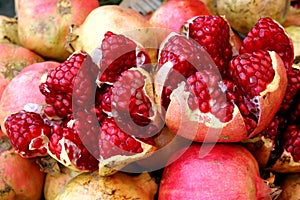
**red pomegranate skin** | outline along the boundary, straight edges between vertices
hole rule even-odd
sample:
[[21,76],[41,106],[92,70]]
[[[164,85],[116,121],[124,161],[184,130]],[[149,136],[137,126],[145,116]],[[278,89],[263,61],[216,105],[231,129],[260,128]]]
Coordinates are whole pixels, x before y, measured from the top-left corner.
[[165,28],[175,32],[179,33],[183,24],[189,19],[196,16],[201,15],[211,15],[211,13],[204,3],[202,1],[198,0],[171,0],[166,2],[155,11],[152,14],[149,20],[150,23],[156,27]]
[[250,152],[243,147],[236,144],[216,144],[204,157],[200,156],[200,148],[205,147],[198,144],[192,144],[184,153],[181,157],[173,162],[165,168],[163,173],[159,191],[159,200],[179,200],[224,199],[231,200],[242,199],[252,200],[259,199],[272,199],[268,196],[269,188],[260,176],[257,162]]
[[21,199],[24,200],[37,200],[41,199],[42,195],[45,175],[45,173],[41,172],[40,168],[34,160],[22,158],[14,149],[9,146],[8,137],[5,142],[5,138],[7,137],[3,136],[0,139],[0,178],[0,199],[3,200]]
[[2,94],[0,105],[0,123],[1,127],[4,127],[4,121],[6,117],[11,114],[19,111],[23,109],[24,105],[29,103],[44,104],[45,100],[44,96],[40,92],[39,85],[42,75],[46,73],[51,69],[60,64],[54,61],[46,61],[44,62],[35,63],[24,68],[18,75],[14,77],[11,81],[6,87]]
[[24,68],[29,65],[39,62],[43,62],[44,60],[41,56],[33,52],[28,49],[21,46],[15,44],[1,43],[0,46],[0,99],[2,94],[2,93],[5,88],[11,80],[14,77]]

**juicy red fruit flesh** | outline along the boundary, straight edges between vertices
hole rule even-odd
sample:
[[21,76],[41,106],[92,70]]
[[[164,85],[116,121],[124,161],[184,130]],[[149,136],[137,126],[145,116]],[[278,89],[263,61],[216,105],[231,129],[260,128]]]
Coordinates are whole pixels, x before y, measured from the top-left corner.
[[230,43],[230,28],[229,24],[225,21],[223,17],[217,16],[210,16],[200,16],[195,18],[189,25],[189,29],[188,33],[190,38],[194,39],[197,42],[204,47],[211,56],[215,63],[218,67],[221,73],[226,71],[228,63],[232,56],[232,47]]
[[44,148],[44,143],[43,138],[39,138],[44,134],[47,138],[51,133],[49,125],[45,123],[43,118],[38,113],[23,111],[10,115],[6,120],[5,123],[5,128],[12,144],[18,153],[23,156],[26,157],[42,156],[47,155],[47,151],[45,147]]
[[107,31],[101,45],[102,57],[100,63],[100,71],[98,79],[102,83],[106,82],[109,83],[114,83],[123,71],[133,67],[142,67],[143,65],[151,63],[150,58],[147,53],[142,50],[137,53],[137,45],[131,40],[122,35],[117,34]]
[[296,162],[300,161],[300,126],[298,125],[289,125],[287,128],[287,129],[284,134],[285,144],[285,149],[289,152],[290,152],[293,157],[294,161]]
[[249,98],[254,98],[255,96],[259,96],[260,92],[264,91],[269,83],[272,81],[275,75],[275,72],[272,66],[272,60],[267,51],[259,51],[251,53],[245,53],[237,56],[230,61],[229,68],[229,72],[232,78],[241,89],[244,94]]
[[267,17],[259,19],[255,26],[249,32],[244,39],[242,45],[240,49],[240,54],[245,53],[249,53],[260,50],[264,50],[275,51],[281,57],[284,62],[287,71],[291,70],[292,65],[294,60],[294,55],[293,46],[291,40],[287,35],[282,27],[278,26],[280,25],[270,18]]

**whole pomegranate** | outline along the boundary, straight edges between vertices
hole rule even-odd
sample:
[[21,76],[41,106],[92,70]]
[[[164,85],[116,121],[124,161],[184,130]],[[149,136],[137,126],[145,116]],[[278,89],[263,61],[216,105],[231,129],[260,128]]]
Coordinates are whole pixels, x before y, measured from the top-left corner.
[[7,85],[22,69],[31,64],[44,61],[42,57],[35,53],[21,46],[14,44],[4,43],[0,43],[0,99],[2,94],[2,93],[5,88]]
[[40,168],[37,163],[33,160],[22,158],[12,147],[9,140],[6,136],[0,136],[0,160],[1,164],[0,169],[0,199],[4,200],[19,199],[28,199],[37,200],[41,199],[42,195],[45,174],[39,170]]
[[121,33],[126,35],[143,45],[148,41],[153,39],[153,35],[147,28],[151,27],[151,24],[139,13],[133,9],[121,7],[117,5],[105,5],[99,7],[95,9],[87,16],[82,25],[78,27],[76,23],[69,35],[69,42],[68,40],[69,51],[72,52],[75,50],[84,50],[90,54],[99,46],[104,38],[105,32],[110,31],[119,34]]
[[59,200],[69,199],[78,200],[85,198],[86,199],[104,199],[111,200],[116,199],[120,200],[131,199],[135,199],[152,200],[157,191],[157,185],[152,177],[147,173],[143,173],[139,175],[134,175],[132,176],[121,172],[117,172],[116,174],[106,177],[102,177],[95,173],[85,173],[81,174],[70,180],[70,182],[64,187],[62,192],[58,195],[56,199]]
[[40,92],[38,87],[41,79],[42,75],[59,64],[58,62],[50,61],[45,61],[43,62],[35,63],[31,65],[25,67],[18,75],[14,77],[11,81],[6,87],[2,95],[0,105],[0,121],[1,127],[4,127],[4,119],[9,115],[23,109],[24,106],[29,103],[36,103],[41,104],[45,103],[43,95]]
[[80,25],[91,11],[99,6],[98,0],[90,0],[86,1],[76,0],[54,0],[41,1],[35,0],[31,1],[17,0],[15,3],[15,8],[18,18],[18,31],[20,44],[25,47],[45,57],[61,61],[65,60],[69,55],[65,48],[65,43],[71,24],[75,24]]
[[289,8],[290,4],[290,0],[258,0],[260,1],[252,0],[216,0],[217,13],[220,15],[224,15],[228,20],[233,28],[237,31],[243,34],[247,34],[260,18],[269,17],[277,21],[282,24],[283,24],[286,18]]
[[55,199],[57,195],[58,195],[63,191],[65,186],[67,185],[70,180],[80,174],[80,173],[77,172],[72,170],[69,168],[62,166],[59,170],[58,172],[49,172],[46,174],[44,186],[43,190],[44,198],[47,200],[51,200]]
[[190,146],[183,154],[182,156],[165,167],[160,184],[158,200],[164,200],[175,199],[179,200],[184,199],[224,199],[271,199],[269,187],[260,176],[257,162],[250,152],[242,146],[235,144],[214,144],[216,145],[206,144],[201,145],[195,143]]
[[212,15],[205,4],[202,1],[198,0],[169,0],[161,5],[158,9],[154,11],[149,20],[149,21],[153,26],[167,29],[171,31],[179,33],[183,24],[189,19],[196,16],[201,15]]

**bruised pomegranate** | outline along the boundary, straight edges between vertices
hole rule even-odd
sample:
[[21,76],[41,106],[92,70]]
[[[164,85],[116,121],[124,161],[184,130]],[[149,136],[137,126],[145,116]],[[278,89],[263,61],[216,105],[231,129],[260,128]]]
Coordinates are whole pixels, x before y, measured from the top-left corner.
[[70,199],[77,200],[84,198],[91,199],[116,199],[120,200],[125,199],[135,199],[152,200],[157,191],[158,187],[154,180],[148,173],[144,173],[137,175],[132,176],[121,172],[115,174],[107,177],[102,177],[95,173],[86,173],[79,175],[72,179],[70,181],[56,198],[58,200]]
[[[161,47],[159,55],[158,70],[156,74],[156,90],[160,102],[166,110],[165,114],[166,124],[170,130],[189,139],[200,142],[207,141],[213,142],[220,141],[224,142],[241,141],[257,134],[265,128],[275,115],[279,108],[287,86],[286,69],[283,62],[290,63],[289,57],[280,57],[281,52],[286,50],[292,53],[291,41],[274,21],[271,31],[280,30],[283,40],[278,41],[283,43],[282,48],[275,49],[273,42],[266,43],[266,47],[251,49],[251,39],[245,38],[242,44],[243,49],[236,55],[231,55],[230,40],[230,34],[222,33],[223,38],[218,36],[221,30],[230,30],[222,17],[200,16],[190,22],[186,33],[188,37],[172,34],[167,38]],[[267,18],[262,18],[257,25],[263,30],[265,21],[271,21]],[[259,37],[255,41],[263,43],[267,38]],[[184,127],[194,127],[184,131]]]
[[290,0],[276,0],[278,1],[262,0],[257,1],[251,0],[217,0],[215,4],[216,4],[216,10],[219,15],[223,15],[227,17],[230,23],[235,30],[243,34],[247,34],[252,28],[260,18],[269,17],[281,23],[284,23],[289,9]]
[[153,12],[149,20],[149,21],[152,25],[156,27],[168,29],[170,31],[176,32],[179,33],[181,29],[181,28],[186,21],[191,18],[200,15],[211,15],[211,13],[208,9],[206,5],[201,1],[195,0],[169,0],[163,4],[156,10]]
[[3,43],[19,44],[18,32],[17,28],[18,24],[18,22],[17,18],[13,18],[2,15],[0,15],[0,42]]
[[1,176],[0,185],[0,197],[2,200],[17,199],[28,199],[37,200],[41,199],[42,195],[45,173],[41,172],[39,167],[35,161],[30,159],[22,158],[12,147],[9,140],[6,136],[1,136],[0,141],[0,160],[1,164],[0,169],[0,178]]
[[2,94],[2,93],[5,88],[7,85],[22,69],[31,64],[44,61],[42,57],[26,48],[22,47],[18,45],[14,44],[1,43],[0,46],[0,53],[1,51],[0,58],[0,99]]
[[43,95],[40,93],[39,88],[40,80],[43,74],[47,72],[55,67],[60,64],[58,62],[50,61],[44,61],[46,62],[41,62],[30,65],[24,68],[18,75],[14,77],[11,81],[6,87],[2,95],[0,105],[0,121],[1,127],[4,127],[4,121],[7,116],[11,114],[19,111],[23,109],[25,105],[29,103],[44,104],[45,102]]
[[18,31],[20,43],[23,46],[45,57],[61,61],[65,60],[69,55],[64,46],[69,30],[69,26],[72,24],[76,24],[80,25],[91,11],[99,6],[98,0],[79,1],[81,0],[60,0],[38,1],[34,0],[29,2],[21,0],[17,0],[15,6],[16,12],[18,16]]
[[175,199],[224,199],[271,199],[269,187],[260,176],[257,162],[250,152],[243,147],[235,144],[217,144],[213,145],[207,144],[200,145],[195,143],[188,148],[179,159],[175,160],[165,167],[160,184],[158,199],[162,200]]

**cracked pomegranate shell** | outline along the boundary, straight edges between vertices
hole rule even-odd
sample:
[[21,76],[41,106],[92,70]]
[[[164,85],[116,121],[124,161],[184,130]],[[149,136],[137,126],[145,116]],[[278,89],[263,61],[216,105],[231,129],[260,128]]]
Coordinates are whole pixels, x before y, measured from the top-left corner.
[[[159,101],[165,110],[160,112],[165,113],[165,118],[166,124],[171,131],[189,139],[199,142],[234,142],[241,141],[256,134],[266,127],[277,111],[283,98],[287,83],[286,76],[286,71],[282,60],[276,52],[272,51],[259,51],[250,53],[240,54],[233,57],[228,64],[225,75],[218,70],[210,54],[201,47],[207,43],[203,43],[200,47],[195,40],[180,35],[170,34],[162,44],[159,54],[158,70],[156,74],[155,88]],[[262,76],[266,71],[270,71],[270,76]],[[263,86],[254,81],[259,79]],[[254,73],[255,70],[261,70],[260,73]],[[254,92],[250,92],[252,87]],[[185,127],[190,127],[187,131]],[[244,81],[248,81],[246,85]],[[228,44],[230,39],[227,39]]]

